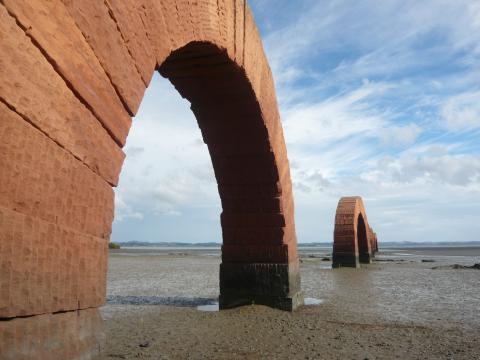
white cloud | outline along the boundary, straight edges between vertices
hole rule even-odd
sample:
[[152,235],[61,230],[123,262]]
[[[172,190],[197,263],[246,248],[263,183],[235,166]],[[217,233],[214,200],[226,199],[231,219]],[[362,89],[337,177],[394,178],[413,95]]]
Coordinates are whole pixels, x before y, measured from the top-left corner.
[[301,171],[297,172],[295,176],[296,181],[294,183],[294,188],[302,192],[306,193],[310,193],[313,191],[323,191],[328,188],[332,186],[332,184],[321,172],[317,170],[318,171],[308,171],[310,172]]
[[[367,76],[380,71],[390,71],[397,67],[404,67],[425,60],[424,55],[435,55],[431,51],[441,45],[440,50],[445,53],[452,53],[464,49],[478,49],[480,41],[480,7],[478,3],[467,0],[460,0],[453,2],[446,0],[430,0],[419,2],[415,0],[402,1],[398,0],[380,2],[373,0],[352,3],[347,0],[329,0],[320,2],[309,2],[308,8],[297,6],[303,12],[292,15],[294,22],[273,30],[267,34],[264,40],[268,55],[276,70],[281,70],[298,61],[304,61],[306,56],[314,55],[316,60],[325,60],[325,53],[343,51],[360,54],[352,60],[342,59],[340,69]],[[442,43],[438,41],[437,36],[441,38]],[[283,7],[279,3],[275,7]]]
[[480,128],[480,91],[475,92],[468,92],[453,96],[447,101],[441,109],[441,114],[448,130],[453,131],[462,131]]
[[115,199],[115,219],[120,222],[124,220],[129,218],[141,220],[144,216],[141,212],[135,211],[128,205],[125,202],[120,194],[116,194]]
[[480,156],[474,155],[453,155],[431,156],[416,156],[408,153],[399,157],[385,157],[378,162],[376,169],[363,173],[361,177],[377,185],[411,183],[428,186],[433,183],[439,185],[444,184],[456,186],[461,186],[476,185],[480,180]]
[[413,123],[403,126],[391,126],[381,129],[379,134],[381,141],[384,146],[391,146],[396,147],[409,146],[415,143],[422,130],[417,124]]
[[138,146],[129,146],[125,148],[126,157],[127,156],[131,158],[136,156],[139,155],[145,151],[144,147]]
[[313,186],[315,182],[302,177],[299,186],[295,186],[297,234],[300,241],[332,241],[333,219],[338,199],[342,196],[359,195],[363,197],[371,224],[378,233],[381,241],[438,241],[479,240],[478,233],[480,226],[475,218],[480,211],[480,156],[446,155],[437,150],[426,151],[421,155],[408,151],[399,156],[386,157],[374,162],[371,167],[353,174],[332,177],[328,179],[328,186],[320,187]]
[[316,103],[300,103],[284,110],[283,115],[286,141],[293,144],[300,143],[304,145],[311,144],[320,144],[325,141],[334,141],[355,135],[367,135],[373,131],[384,126],[385,122],[381,113],[369,106],[368,101],[384,93],[389,89],[389,85],[365,82],[361,87],[350,92],[329,98]]
[[[478,92],[480,81],[480,4],[467,0],[453,2],[446,0],[380,2],[373,0],[353,3],[346,0],[310,2],[308,9],[291,15],[292,23],[274,27],[265,38],[266,49],[277,84],[289,154],[294,182],[298,237],[300,241],[322,241],[331,239],[332,219],[338,198],[343,195],[360,195],[365,198],[371,217],[388,240],[473,240],[479,227],[471,223],[472,213],[479,213],[480,189],[478,143],[471,131],[468,137],[459,138],[449,132],[467,132],[478,128]],[[317,186],[310,174],[320,174],[329,186]],[[287,6],[285,1],[274,1],[276,9]],[[371,79],[370,83],[358,85],[365,78]],[[386,85],[386,89],[374,88],[381,84]]]

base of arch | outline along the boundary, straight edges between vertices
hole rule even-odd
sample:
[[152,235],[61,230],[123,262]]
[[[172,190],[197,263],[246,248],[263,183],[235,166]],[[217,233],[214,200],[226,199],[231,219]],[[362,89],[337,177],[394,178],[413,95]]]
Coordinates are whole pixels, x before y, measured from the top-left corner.
[[286,311],[293,311],[303,305],[303,294],[300,290],[300,279],[298,268],[287,264],[258,263],[250,264],[228,263],[222,263],[220,266],[220,288],[219,305],[220,309],[227,309],[245,305],[257,304],[264,305]]
[[371,264],[372,262],[373,255],[369,253],[361,253],[357,256],[350,253],[334,253],[332,261],[332,268],[347,267],[359,268],[361,264]]
[[332,268],[348,267],[355,268],[359,268],[360,264],[359,257],[354,254],[348,253],[335,253],[335,251],[332,257]]
[[371,264],[372,262],[372,255],[369,253],[360,253],[359,256],[359,262],[362,264]]
[[219,298],[219,306],[220,310],[224,310],[247,305],[264,305],[273,308],[285,311],[294,311],[299,307],[304,305],[304,297],[303,292],[297,292],[294,296],[290,297],[267,296],[263,295],[252,295],[248,296],[244,294],[234,294],[236,293],[221,294]]

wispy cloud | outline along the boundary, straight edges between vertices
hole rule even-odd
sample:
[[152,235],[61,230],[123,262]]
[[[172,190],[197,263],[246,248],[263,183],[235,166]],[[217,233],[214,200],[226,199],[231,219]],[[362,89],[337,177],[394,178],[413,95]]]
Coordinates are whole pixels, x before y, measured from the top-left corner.
[[[304,219],[297,219],[300,240],[314,241],[319,239],[318,229],[326,240],[333,229],[331,216],[319,216],[333,213],[339,196],[355,194],[364,196],[373,207],[372,218],[389,240],[402,240],[397,229],[410,240],[454,240],[452,232],[442,227],[425,226],[426,223],[436,223],[440,206],[451,217],[449,225],[458,224],[459,238],[473,239],[477,226],[467,222],[474,203],[480,201],[478,164],[479,158],[479,83],[480,5],[470,1],[367,1],[357,2],[337,1],[308,2],[308,11],[301,7],[296,14],[292,8],[291,23],[270,27],[264,36],[266,48],[277,84],[289,153],[292,163],[297,212]],[[314,210],[318,212],[318,228],[316,234],[305,219],[312,219]],[[448,198],[458,200],[455,211],[448,210]],[[429,239],[419,227],[430,229]],[[280,0],[275,6],[281,9],[285,2]]]
[[453,96],[447,100],[441,108],[441,115],[447,129],[454,132],[459,131],[472,130],[480,128],[480,91],[473,92],[468,92]]
[[381,128],[385,122],[382,113],[368,104],[369,100],[386,92],[390,86],[383,84],[371,84],[367,82],[360,87],[350,92],[333,96],[322,101],[311,103],[299,103],[283,109],[284,124],[287,142],[305,145],[319,144],[325,141],[334,141],[354,135],[362,134],[367,135],[376,129]]

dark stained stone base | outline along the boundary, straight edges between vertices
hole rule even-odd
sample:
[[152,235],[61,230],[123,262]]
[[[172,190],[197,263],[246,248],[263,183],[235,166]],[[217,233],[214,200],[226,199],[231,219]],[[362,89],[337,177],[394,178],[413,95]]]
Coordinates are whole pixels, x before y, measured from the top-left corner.
[[359,258],[356,256],[349,253],[334,253],[332,259],[332,268],[346,267],[359,268],[360,266]]
[[220,294],[219,301],[219,309],[227,309],[245,305],[263,305],[286,311],[293,311],[305,304],[304,303],[304,299],[303,292],[297,292],[293,297],[284,297],[260,295],[255,295],[253,294],[249,296],[245,294],[238,294],[234,293]]
[[220,290],[219,305],[220,309],[224,309],[231,308],[243,305],[256,304],[264,305],[283,310],[290,311],[294,310],[303,304],[303,295],[300,290],[300,277],[298,271],[298,267],[294,269],[287,264],[253,263],[255,264],[229,263],[222,263],[220,266]]
[[360,253],[359,256],[359,262],[362,264],[371,264],[372,262],[372,255],[368,253]]

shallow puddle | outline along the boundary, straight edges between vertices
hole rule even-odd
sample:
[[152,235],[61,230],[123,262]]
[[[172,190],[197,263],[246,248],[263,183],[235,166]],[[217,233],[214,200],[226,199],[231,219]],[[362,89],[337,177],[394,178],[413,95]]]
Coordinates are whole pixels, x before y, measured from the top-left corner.
[[305,298],[304,301],[304,305],[311,306],[315,305],[319,305],[323,303],[324,301],[325,300],[314,298]]
[[197,306],[197,310],[202,311],[212,312],[219,311],[219,304],[217,303],[213,304],[203,305]]

